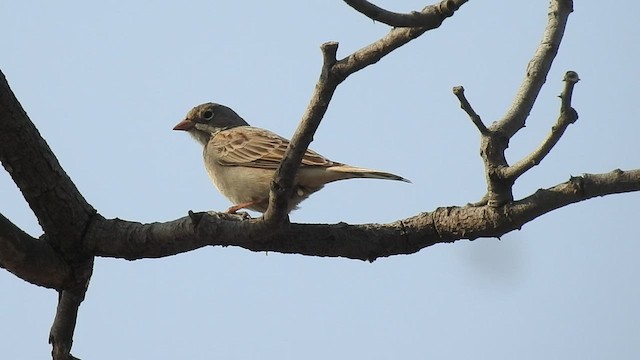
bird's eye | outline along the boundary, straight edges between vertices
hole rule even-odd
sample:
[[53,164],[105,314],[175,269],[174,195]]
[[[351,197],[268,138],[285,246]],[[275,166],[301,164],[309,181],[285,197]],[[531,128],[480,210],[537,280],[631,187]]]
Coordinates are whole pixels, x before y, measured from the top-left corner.
[[202,115],[204,119],[208,120],[212,119],[214,115],[213,111],[209,110],[205,110]]

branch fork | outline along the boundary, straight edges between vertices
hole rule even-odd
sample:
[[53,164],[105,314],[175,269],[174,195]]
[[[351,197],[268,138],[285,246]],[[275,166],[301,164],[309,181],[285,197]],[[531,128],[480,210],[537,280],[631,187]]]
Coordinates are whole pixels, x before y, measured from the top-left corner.
[[478,206],[488,205],[495,208],[514,201],[512,186],[518,178],[533,167],[539,164],[560,139],[569,124],[574,123],[578,117],[577,112],[571,106],[573,89],[579,78],[577,72],[569,71],[564,76],[565,87],[561,95],[560,114],[558,120],[542,143],[528,155],[512,165],[508,164],[505,153],[510,140],[520,129],[524,128],[526,120],[546,79],[561,42],[569,15],[573,10],[572,1],[568,0],[551,1],[548,22],[541,43],[527,66],[526,75],[510,108],[502,119],[487,127],[465,97],[463,86],[454,87],[453,92],[458,99],[461,107],[471,119],[481,135],[480,153],[484,163],[487,192],[480,201],[474,204]]
[[[461,6],[468,0],[445,0],[437,5],[427,6],[421,13],[428,17],[428,21],[417,27],[392,29],[386,36],[338,61],[337,58],[338,42],[328,42],[321,45],[323,60],[320,76],[305,112],[292,138],[282,161],[275,174],[271,185],[269,207],[261,219],[269,226],[276,228],[288,223],[287,210],[287,201],[293,190],[293,182],[301,160],[324,116],[337,86],[352,74],[370,65],[374,64],[394,50],[414,39],[431,29],[439,27],[446,18],[451,16]],[[372,5],[366,2],[354,1],[349,4],[358,3],[363,6]]]
[[540,145],[529,154],[509,167],[504,153],[508,146],[508,139],[500,131],[500,127],[486,128],[479,115],[475,112],[464,94],[464,89],[461,85],[453,88],[454,95],[459,99],[461,108],[466,112],[480,133],[481,137],[481,153],[485,166],[485,171],[488,191],[482,199],[473,205],[479,206],[488,205],[495,207],[513,201],[512,188],[518,178],[533,167],[540,164],[558,142],[569,125],[576,122],[579,116],[571,104],[573,89],[579,78],[577,73],[573,71],[567,71],[564,77],[565,86],[560,96],[561,100],[560,114],[555,125],[551,128],[550,132]]

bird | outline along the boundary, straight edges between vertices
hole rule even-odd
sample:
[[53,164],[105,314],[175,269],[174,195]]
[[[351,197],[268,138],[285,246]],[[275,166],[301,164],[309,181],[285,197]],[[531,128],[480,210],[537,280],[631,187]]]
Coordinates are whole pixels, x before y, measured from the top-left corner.
[[[225,212],[234,214],[242,208],[262,213],[266,212],[269,203],[270,185],[275,172],[283,158],[289,144],[289,140],[270,131],[250,125],[232,109],[220,104],[209,102],[193,107],[182,121],[175,125],[174,130],[187,131],[203,148],[204,165],[210,178],[218,190],[234,204]],[[331,160],[308,148],[304,154],[294,181],[294,189],[288,203],[287,214],[297,208],[300,203],[314,193],[323,188],[325,184],[340,180],[355,178],[364,178],[393,180],[411,183],[407,179],[391,173],[348,165]]]

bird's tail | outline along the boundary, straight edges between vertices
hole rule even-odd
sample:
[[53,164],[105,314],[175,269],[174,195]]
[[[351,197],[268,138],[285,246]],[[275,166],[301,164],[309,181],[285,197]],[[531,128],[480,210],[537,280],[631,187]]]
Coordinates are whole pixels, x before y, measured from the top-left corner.
[[332,172],[348,175],[343,178],[368,178],[388,180],[393,180],[406,182],[411,184],[411,181],[407,179],[397,175],[390,173],[377,170],[355,167],[347,165],[336,165],[338,166],[333,166],[326,169],[327,171]]

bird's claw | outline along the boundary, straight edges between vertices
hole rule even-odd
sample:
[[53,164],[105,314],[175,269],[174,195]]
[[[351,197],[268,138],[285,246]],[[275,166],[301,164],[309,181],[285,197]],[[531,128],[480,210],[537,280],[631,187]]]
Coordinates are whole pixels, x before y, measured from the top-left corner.
[[209,215],[217,218],[222,220],[235,221],[239,221],[251,219],[251,217],[248,212],[244,212],[246,211],[232,213],[226,212],[219,212],[211,211],[207,213],[209,214]]

